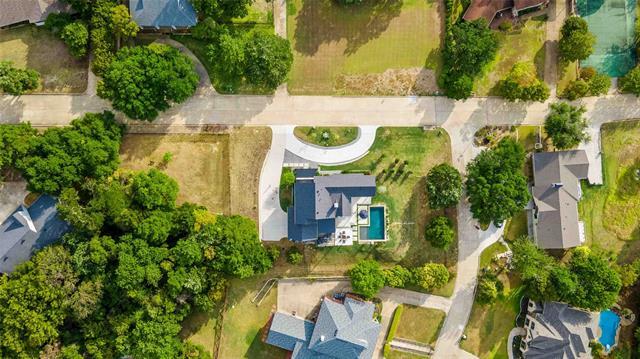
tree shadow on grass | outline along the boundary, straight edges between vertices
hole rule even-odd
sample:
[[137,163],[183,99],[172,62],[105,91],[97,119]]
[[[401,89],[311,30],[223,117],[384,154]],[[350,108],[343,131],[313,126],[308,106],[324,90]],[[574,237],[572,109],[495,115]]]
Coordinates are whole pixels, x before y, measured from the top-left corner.
[[297,24],[294,36],[296,40],[295,50],[307,56],[314,55],[322,44],[347,40],[347,46],[344,53],[348,55],[355,53],[360,47],[371,40],[380,36],[388,27],[392,19],[400,15],[403,0],[365,0],[362,4],[349,6],[338,5],[334,0],[306,0],[296,17]]

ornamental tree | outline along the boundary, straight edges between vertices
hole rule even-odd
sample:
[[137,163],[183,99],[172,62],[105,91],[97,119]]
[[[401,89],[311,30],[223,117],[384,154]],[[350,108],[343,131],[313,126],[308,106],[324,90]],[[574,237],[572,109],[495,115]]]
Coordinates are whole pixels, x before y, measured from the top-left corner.
[[589,30],[586,20],[578,16],[572,16],[567,18],[561,29],[561,37],[559,43],[559,50],[561,58],[570,62],[575,61],[584,60],[593,53],[593,49],[596,39],[594,35]]
[[354,291],[355,292],[362,295],[367,298],[373,298],[385,284],[385,275],[379,263],[374,260],[362,260],[349,270],[349,275],[351,279],[351,284]]
[[524,149],[521,144],[510,138],[505,138],[499,142],[496,148],[483,150],[467,167],[467,177],[466,186],[473,217],[483,224],[493,223],[499,225],[519,211],[523,209],[530,199],[530,195],[527,186],[527,180],[522,171],[525,157]]
[[22,123],[18,124],[4,124],[0,125],[0,148],[3,148],[0,152],[0,176],[2,175],[2,171],[14,166],[18,159],[22,158],[26,155],[32,144],[37,134],[36,130],[31,127],[29,123]]
[[462,194],[462,178],[458,170],[446,163],[442,163],[432,168],[427,175],[426,182],[429,204],[432,209],[438,209],[456,206]]
[[413,269],[413,275],[415,284],[426,290],[431,290],[440,288],[447,284],[449,280],[450,274],[446,267],[444,265],[437,263],[428,263],[423,266]]
[[587,111],[583,106],[577,107],[572,106],[563,102],[562,103],[552,104],[550,113],[546,118],[544,127],[547,134],[550,136],[555,147],[562,150],[576,147],[581,141],[588,141],[590,137],[587,131],[588,125],[587,120],[582,115]]
[[123,112],[132,119],[151,121],[157,116],[159,112],[168,109],[171,103],[179,103],[184,101],[195,92],[199,80],[191,60],[176,49],[163,44],[153,44],[146,46],[129,47],[121,49],[105,71],[102,80],[98,85],[98,93],[101,97],[111,100],[114,108]]
[[385,279],[385,285],[398,288],[402,288],[412,282],[413,276],[410,270],[400,265],[396,265],[388,269],[384,269],[383,271]]
[[140,29],[136,22],[132,20],[129,10],[125,5],[119,5],[111,8],[111,24],[112,30],[116,36],[116,49],[120,49],[120,43],[122,38],[131,38],[135,37]]
[[453,241],[455,236],[453,228],[453,224],[449,218],[445,216],[438,216],[430,220],[426,227],[425,234],[426,239],[431,242],[433,246],[447,250]]

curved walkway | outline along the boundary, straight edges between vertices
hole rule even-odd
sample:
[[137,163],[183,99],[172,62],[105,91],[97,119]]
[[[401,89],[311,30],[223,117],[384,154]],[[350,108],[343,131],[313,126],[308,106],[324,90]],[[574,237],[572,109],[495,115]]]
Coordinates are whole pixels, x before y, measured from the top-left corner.
[[375,141],[378,126],[360,126],[358,129],[359,133],[355,140],[342,146],[328,147],[323,147],[303,142],[294,135],[294,126],[289,126],[289,132],[287,130],[286,149],[296,155],[315,163],[322,165],[340,165],[356,161],[366,155]]
[[197,73],[200,79],[196,94],[201,94],[215,93],[215,89],[213,87],[208,74],[206,68],[192,51],[185,46],[183,44],[168,37],[163,37],[156,40],[155,42],[171,46],[177,49],[191,59],[194,64]]

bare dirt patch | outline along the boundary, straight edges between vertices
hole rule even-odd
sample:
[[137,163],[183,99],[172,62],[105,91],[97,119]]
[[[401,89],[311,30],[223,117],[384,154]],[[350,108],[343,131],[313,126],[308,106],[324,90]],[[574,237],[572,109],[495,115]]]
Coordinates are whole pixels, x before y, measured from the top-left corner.
[[390,69],[378,74],[360,74],[338,75],[334,92],[341,95],[366,95],[389,96],[426,95],[430,95],[435,94],[438,90],[436,75],[434,70],[423,68],[411,68],[407,69]]

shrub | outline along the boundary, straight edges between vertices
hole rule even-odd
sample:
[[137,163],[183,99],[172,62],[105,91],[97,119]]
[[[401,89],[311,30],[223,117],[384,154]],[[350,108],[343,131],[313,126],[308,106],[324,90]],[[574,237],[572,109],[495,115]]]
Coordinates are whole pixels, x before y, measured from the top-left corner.
[[547,85],[542,81],[537,78],[536,71],[533,64],[526,62],[520,62],[515,64],[505,78],[499,83],[499,92],[501,96],[511,101],[521,100],[526,101],[535,101],[544,102],[550,96],[550,91]]
[[436,263],[428,263],[423,266],[413,269],[413,275],[415,284],[426,290],[431,290],[442,287],[448,283],[450,274],[446,267],[444,265]]
[[83,22],[78,21],[66,25],[60,33],[60,37],[65,43],[69,48],[71,54],[76,57],[81,57],[85,56],[87,52],[87,48],[89,40],[89,31],[87,27]]
[[640,96],[640,66],[637,66],[620,79],[620,88],[622,92],[635,94],[636,96]]
[[503,287],[501,282],[499,281],[495,275],[486,273],[480,276],[478,283],[477,291],[476,296],[476,300],[481,304],[490,304],[494,302],[502,291]]
[[432,209],[438,209],[456,206],[459,201],[462,194],[462,178],[458,170],[449,164],[443,163],[432,168],[427,175],[426,181],[429,205]]
[[349,274],[354,292],[362,295],[366,298],[373,298],[385,284],[385,278],[384,273],[379,263],[374,260],[362,260],[349,270]]
[[498,27],[501,31],[506,32],[512,29],[513,25],[511,21],[503,21]]
[[52,13],[48,15],[45,21],[44,28],[50,31],[55,35],[58,35],[61,30],[68,24],[72,23],[73,20],[70,14],[64,12],[62,13]]
[[385,279],[385,284],[390,287],[403,288],[412,281],[412,274],[410,270],[406,268],[399,265],[396,265],[391,268],[383,270]]
[[28,91],[36,89],[39,84],[39,75],[35,70],[29,69],[19,69],[13,67],[11,61],[0,61],[0,91],[13,95],[20,95]]
[[339,4],[344,5],[354,5],[361,4],[363,0],[336,0]]
[[287,250],[287,262],[294,265],[300,264],[303,260],[304,259],[303,255],[297,247],[292,247]]
[[571,81],[565,89],[563,93],[563,97],[568,99],[572,101],[578,98],[580,98],[588,95],[589,91],[589,84],[585,81],[581,79]]
[[426,227],[425,234],[426,239],[431,242],[433,246],[444,249],[448,249],[454,239],[455,235],[453,228],[453,224],[449,218],[445,216],[438,216],[430,220]]
[[591,96],[595,96],[607,94],[611,84],[611,79],[606,74],[598,73],[593,67],[587,67],[580,70],[580,78],[569,83],[561,96],[572,101],[578,98],[591,95]]
[[396,308],[393,315],[389,328],[385,343],[384,350],[384,357],[388,359],[391,349],[390,344],[393,340],[397,331],[398,326],[399,326],[404,307],[401,303]]

